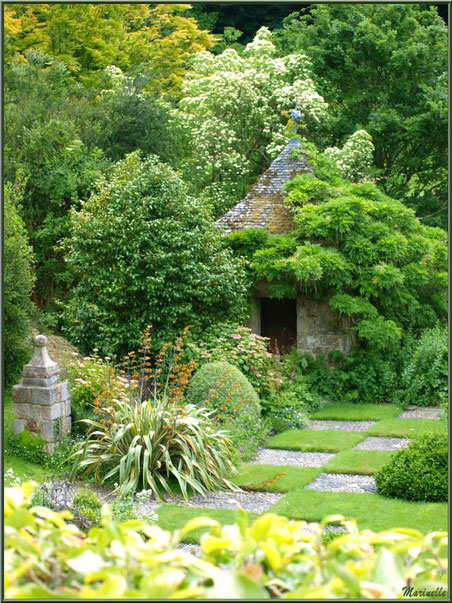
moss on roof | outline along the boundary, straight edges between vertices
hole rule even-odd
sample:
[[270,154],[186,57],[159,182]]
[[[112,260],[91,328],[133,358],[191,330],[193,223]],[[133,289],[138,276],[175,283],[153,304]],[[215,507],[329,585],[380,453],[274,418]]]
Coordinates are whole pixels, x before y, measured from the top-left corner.
[[284,204],[283,185],[296,175],[302,173],[312,173],[313,171],[303,156],[291,159],[291,150],[300,147],[299,139],[291,139],[284,149],[259,179],[244,199],[217,221],[224,233],[228,233],[249,228],[264,228],[271,234],[283,234],[290,231],[295,227],[290,213]]

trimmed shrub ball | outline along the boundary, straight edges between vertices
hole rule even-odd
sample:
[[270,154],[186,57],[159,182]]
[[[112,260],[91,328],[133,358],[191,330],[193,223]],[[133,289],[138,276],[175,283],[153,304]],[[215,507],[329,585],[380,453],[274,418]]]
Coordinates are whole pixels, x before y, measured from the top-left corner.
[[446,502],[448,494],[448,449],[447,434],[431,434],[412,441],[408,448],[399,451],[393,455],[391,459],[375,476],[376,484],[378,493],[388,497],[399,498],[412,501]]
[[261,418],[261,407],[258,396],[252,385],[241,371],[231,364],[223,361],[204,364],[193,376],[187,389],[186,400],[190,403],[204,406],[210,410],[214,410],[213,420],[229,431],[232,440],[235,446],[235,460],[247,460],[255,456],[259,445],[264,441],[267,435],[267,431]]

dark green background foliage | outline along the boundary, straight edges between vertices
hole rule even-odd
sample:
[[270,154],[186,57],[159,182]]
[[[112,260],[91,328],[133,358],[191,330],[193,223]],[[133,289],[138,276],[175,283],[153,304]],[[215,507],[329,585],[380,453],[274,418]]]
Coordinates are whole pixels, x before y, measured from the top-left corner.
[[[297,175],[286,187],[287,194],[286,203],[293,214],[296,227],[292,233],[264,239],[259,235],[253,242],[262,241],[262,247],[247,257],[254,272],[255,281],[262,279],[274,283],[271,293],[276,297],[293,297],[299,291],[327,300],[332,308],[348,316],[359,338],[378,350],[396,345],[404,329],[421,329],[433,326],[438,320],[447,317],[447,233],[441,229],[422,225],[412,209],[386,195],[372,182],[352,183],[342,180],[333,164],[328,162],[313,146],[303,141],[303,146],[315,170],[315,175]],[[252,249],[250,233],[246,232],[233,235],[232,244],[236,249],[241,247]],[[312,195],[315,180],[319,181],[319,196]],[[306,195],[306,182],[310,192]]]
[[215,410],[214,416],[221,426],[230,431],[230,436],[241,458],[245,460],[253,457],[257,450],[258,445],[262,442],[266,435],[260,418],[261,408],[258,396],[247,378],[233,365],[224,361],[205,364],[197,371],[190,381],[186,394],[187,402],[197,405],[203,405],[209,410]]
[[447,401],[448,391],[448,336],[447,329],[437,327],[425,331],[419,339],[411,346],[410,353],[405,355],[406,359],[401,373],[400,388],[400,401],[405,404],[409,404],[421,406],[428,406]]
[[[28,245],[28,239],[25,227],[19,215],[15,202],[20,201],[21,192],[6,185],[4,199],[4,270],[3,293],[4,323],[4,356],[5,382],[7,386],[12,385],[19,374],[23,364],[29,360],[31,349],[30,317],[33,313],[33,306],[31,300],[31,294],[34,282],[34,260],[32,248]],[[26,342],[30,339],[30,343]]]
[[434,434],[425,436],[410,443],[409,447],[394,454],[389,463],[375,474],[377,491],[384,496],[400,498],[415,501],[446,502],[448,498],[448,441],[447,434]]
[[285,24],[280,33],[281,52],[285,54],[296,51],[306,53],[311,59],[319,91],[330,105],[331,117],[326,144],[341,145],[348,136],[358,129],[364,128],[371,134],[375,148],[375,161],[384,190],[413,207],[426,224],[447,227],[447,27],[437,13],[437,8],[414,4],[410,5],[364,4],[347,5],[333,4],[312,6],[306,15],[295,14],[285,19]]
[[157,350],[188,324],[200,324],[206,326],[215,320],[243,317],[245,289],[239,261],[233,259],[229,250],[223,250],[220,238],[207,211],[188,196],[185,186],[171,169],[152,157],[142,161],[137,154],[132,154],[115,166],[110,178],[101,182],[98,189],[78,212],[72,212],[72,235],[68,260],[78,279],[65,312],[70,338],[85,349],[97,348],[102,352],[124,353],[137,347],[145,327],[151,323],[154,328],[153,344]]

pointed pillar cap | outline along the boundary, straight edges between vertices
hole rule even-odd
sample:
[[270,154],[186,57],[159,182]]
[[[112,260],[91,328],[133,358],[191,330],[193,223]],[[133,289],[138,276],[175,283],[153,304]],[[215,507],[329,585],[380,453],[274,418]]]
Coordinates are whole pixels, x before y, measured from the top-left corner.
[[61,371],[59,365],[51,359],[46,346],[47,342],[47,338],[44,335],[40,334],[34,338],[34,343],[35,345],[33,355],[31,361],[23,367],[22,373],[23,377],[30,379],[34,378],[41,379],[45,379],[57,374]]

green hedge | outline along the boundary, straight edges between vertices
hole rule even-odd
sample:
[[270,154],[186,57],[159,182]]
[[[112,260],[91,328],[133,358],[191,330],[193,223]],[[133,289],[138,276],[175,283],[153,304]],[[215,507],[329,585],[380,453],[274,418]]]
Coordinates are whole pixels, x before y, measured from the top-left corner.
[[448,498],[448,442],[447,433],[427,435],[412,441],[407,449],[401,450],[394,454],[388,464],[375,474],[376,486],[379,493],[385,496],[413,501],[446,502]]

